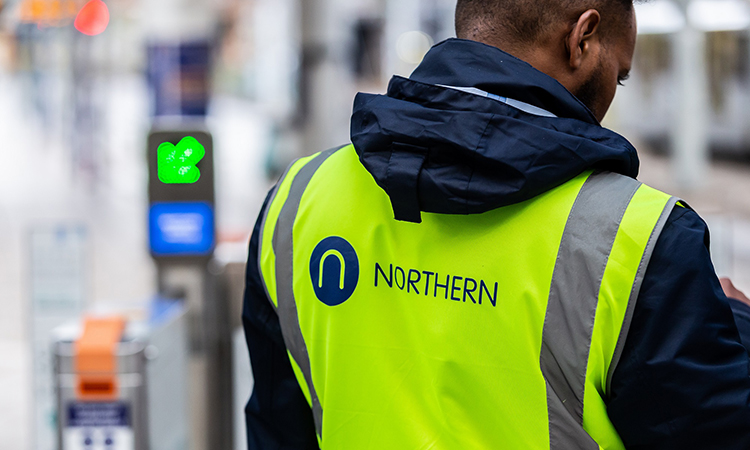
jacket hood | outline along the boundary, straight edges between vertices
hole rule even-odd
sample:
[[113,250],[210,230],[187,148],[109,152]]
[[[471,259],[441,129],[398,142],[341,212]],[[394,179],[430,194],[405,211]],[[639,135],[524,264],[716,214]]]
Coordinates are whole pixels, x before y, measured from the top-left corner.
[[[420,222],[420,211],[450,214],[466,214],[479,213],[527,200],[564,183],[588,169],[608,170],[636,178],[639,162],[635,148],[623,137],[601,126],[587,108],[558,82],[530,65],[494,47],[468,40],[451,39],[435,45],[409,78],[393,77],[385,95],[357,94],[351,124],[351,138],[361,162],[390,197],[397,220]],[[525,104],[527,111],[538,108],[552,114],[539,115],[523,111],[504,102],[505,98]]]

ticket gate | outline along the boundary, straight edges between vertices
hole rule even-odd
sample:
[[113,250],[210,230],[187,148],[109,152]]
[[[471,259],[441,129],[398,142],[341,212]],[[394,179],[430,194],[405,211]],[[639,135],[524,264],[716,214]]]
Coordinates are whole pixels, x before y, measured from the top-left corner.
[[185,315],[181,304],[176,302],[167,307],[157,307],[148,321],[129,321],[122,317],[88,317],[79,322],[60,327],[53,332],[53,350],[55,366],[55,383],[58,406],[58,449],[63,450],[182,450],[188,448],[187,382],[186,378],[188,353]]

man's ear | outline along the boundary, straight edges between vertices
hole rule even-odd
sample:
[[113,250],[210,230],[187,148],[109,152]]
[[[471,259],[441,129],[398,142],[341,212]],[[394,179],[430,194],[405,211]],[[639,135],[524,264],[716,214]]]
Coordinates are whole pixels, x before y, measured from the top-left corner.
[[601,17],[599,12],[593,9],[589,9],[581,14],[568,35],[566,41],[566,46],[568,51],[569,59],[568,63],[571,70],[579,69],[593,53],[598,53],[594,50],[598,50],[597,46],[600,45],[599,32],[598,28],[601,22]]

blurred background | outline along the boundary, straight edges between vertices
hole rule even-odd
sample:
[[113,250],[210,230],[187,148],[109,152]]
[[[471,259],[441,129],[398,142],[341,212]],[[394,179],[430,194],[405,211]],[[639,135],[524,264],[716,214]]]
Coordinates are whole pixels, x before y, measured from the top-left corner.
[[[352,101],[357,91],[384,92],[392,74],[408,76],[432,44],[453,36],[453,0],[0,0],[0,161],[6,165],[0,179],[0,448],[45,450],[64,449],[244,449],[241,410],[253,384],[239,323],[247,241],[266,193],[291,160],[347,142]],[[618,94],[604,125],[625,135],[638,147],[642,160],[641,180],[686,199],[710,224],[715,267],[746,292],[750,291],[750,83],[750,0],[654,0],[637,6],[639,36],[632,74]],[[115,393],[88,398],[112,408],[89,410],[72,354],[81,334],[94,330],[80,320],[85,315],[123,318],[126,323],[118,338],[119,371]],[[157,146],[191,135],[206,148],[200,183],[191,191],[155,181]],[[198,210],[160,211],[154,205],[174,204],[209,205],[205,216]]]

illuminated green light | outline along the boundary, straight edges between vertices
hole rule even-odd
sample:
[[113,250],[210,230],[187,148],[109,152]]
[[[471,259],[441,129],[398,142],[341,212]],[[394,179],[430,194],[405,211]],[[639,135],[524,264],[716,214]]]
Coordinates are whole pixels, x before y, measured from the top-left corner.
[[194,137],[188,136],[180,141],[176,146],[168,142],[163,143],[158,147],[157,152],[158,178],[164,183],[169,184],[188,184],[197,182],[200,178],[200,170],[195,166],[201,161],[205,155],[205,149]]

